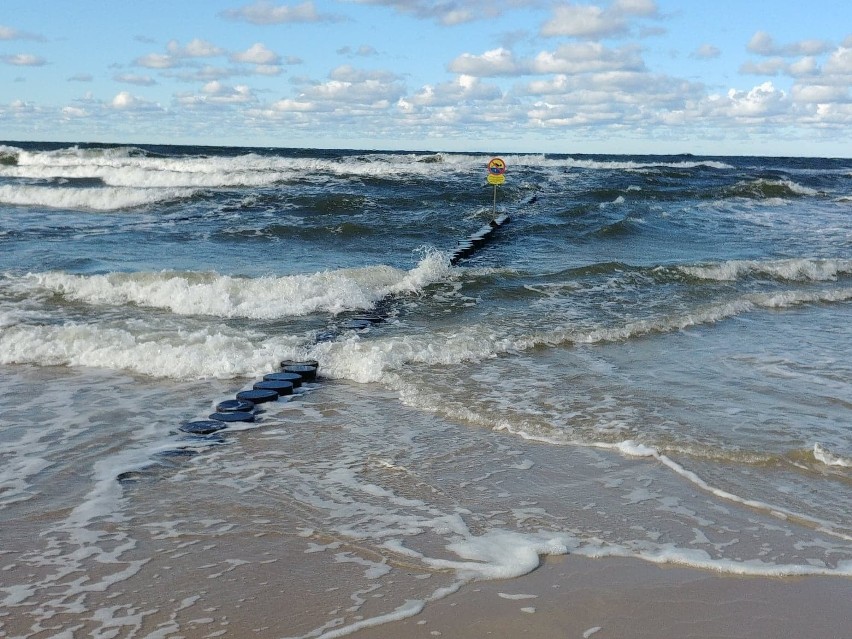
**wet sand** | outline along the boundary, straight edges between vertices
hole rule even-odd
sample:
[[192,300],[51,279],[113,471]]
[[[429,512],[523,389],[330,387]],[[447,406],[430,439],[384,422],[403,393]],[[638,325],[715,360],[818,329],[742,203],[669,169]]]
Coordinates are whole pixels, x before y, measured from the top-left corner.
[[519,637],[534,639],[576,638],[671,639],[697,638],[754,639],[847,639],[852,638],[852,580],[826,577],[769,578],[724,576],[687,568],[655,566],[637,559],[591,559],[575,556],[548,558],[539,569],[520,579],[475,583],[446,598],[428,605],[419,616],[352,633],[356,639],[433,638],[474,639],[484,637],[507,639]]

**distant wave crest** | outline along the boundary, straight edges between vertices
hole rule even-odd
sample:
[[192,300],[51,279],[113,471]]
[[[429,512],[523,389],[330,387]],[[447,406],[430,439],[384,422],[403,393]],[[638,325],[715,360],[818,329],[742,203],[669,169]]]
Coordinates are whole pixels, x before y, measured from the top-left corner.
[[734,281],[749,277],[768,277],[774,279],[788,281],[835,281],[842,275],[852,274],[852,260],[836,259],[786,259],[765,261],[743,260],[732,260],[714,264],[676,267],[680,272],[697,279],[717,281]]

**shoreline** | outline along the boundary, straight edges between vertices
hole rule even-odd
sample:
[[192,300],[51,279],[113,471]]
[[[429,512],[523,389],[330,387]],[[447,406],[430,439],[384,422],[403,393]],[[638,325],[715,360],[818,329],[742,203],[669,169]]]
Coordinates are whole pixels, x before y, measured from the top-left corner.
[[456,593],[428,604],[422,612],[410,618],[348,633],[353,639],[432,638],[475,639],[483,637],[498,639],[611,638],[650,639],[717,638],[768,639],[791,638],[852,639],[852,580],[828,576],[766,577],[726,575],[672,565],[657,566],[638,559],[620,558],[592,559],[575,555],[543,557],[541,567],[525,576],[509,580],[474,582],[463,587]]

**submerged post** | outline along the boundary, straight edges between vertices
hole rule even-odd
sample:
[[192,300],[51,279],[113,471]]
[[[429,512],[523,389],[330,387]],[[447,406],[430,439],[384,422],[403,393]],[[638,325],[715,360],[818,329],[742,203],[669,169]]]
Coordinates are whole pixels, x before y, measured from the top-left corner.
[[487,166],[488,170],[487,182],[493,186],[493,214],[496,218],[497,187],[505,182],[506,162],[499,157],[495,157],[490,160]]

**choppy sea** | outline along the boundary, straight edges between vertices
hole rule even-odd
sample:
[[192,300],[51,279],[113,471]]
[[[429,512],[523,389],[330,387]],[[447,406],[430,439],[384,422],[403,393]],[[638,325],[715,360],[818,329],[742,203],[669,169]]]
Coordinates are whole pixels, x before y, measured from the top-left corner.
[[[791,575],[852,577],[852,160],[762,157],[502,155],[508,169],[496,195],[485,179],[490,155],[293,149],[78,145],[6,142],[0,153],[0,635],[20,637],[317,636],[330,637],[418,613],[423,607],[477,579],[511,579],[533,570],[545,555],[619,556],[768,579]],[[254,423],[233,423],[213,435],[186,434],[180,426],[206,416],[288,359],[318,361],[320,378],[281,400],[260,405]],[[511,217],[473,255],[450,264],[458,242],[488,223],[497,212]]]

